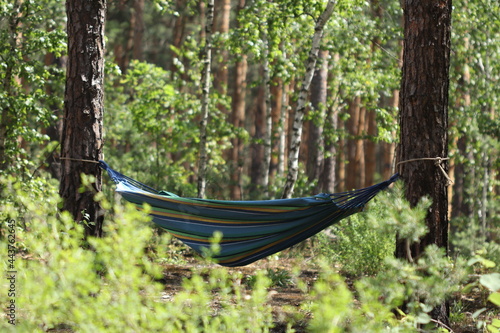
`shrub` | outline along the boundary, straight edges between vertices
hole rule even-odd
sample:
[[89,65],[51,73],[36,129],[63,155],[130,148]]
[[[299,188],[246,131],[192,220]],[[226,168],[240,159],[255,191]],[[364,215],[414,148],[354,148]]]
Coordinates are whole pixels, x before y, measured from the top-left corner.
[[[267,331],[272,325],[270,309],[266,305],[268,279],[259,275],[252,291],[247,291],[234,277],[230,277],[226,269],[217,267],[211,270],[206,281],[198,274],[183,282],[183,290],[170,301],[161,300],[163,286],[154,280],[161,274],[161,268],[144,253],[153,230],[147,225],[148,217],[129,205],[123,206],[118,203],[112,207],[103,200],[100,204],[110,210],[105,222],[105,237],[85,240],[83,227],[75,223],[67,212],[59,213],[57,207],[59,200],[54,187],[47,186],[46,194],[38,195],[25,191],[26,186],[12,180],[4,183],[4,188],[14,190],[11,201],[3,203],[6,209],[2,213],[2,220],[24,220],[26,226],[16,228],[17,242],[23,244],[23,250],[15,258],[17,323],[15,327],[4,320],[0,321],[0,330],[30,332],[64,329],[81,332],[156,332],[182,332],[186,330],[204,332],[225,331],[244,332],[248,330]],[[6,293],[0,293],[1,305],[11,302]],[[0,244],[2,253],[7,253],[6,241]],[[11,270],[4,260],[3,265],[4,271]],[[2,284],[8,283],[4,278]]]

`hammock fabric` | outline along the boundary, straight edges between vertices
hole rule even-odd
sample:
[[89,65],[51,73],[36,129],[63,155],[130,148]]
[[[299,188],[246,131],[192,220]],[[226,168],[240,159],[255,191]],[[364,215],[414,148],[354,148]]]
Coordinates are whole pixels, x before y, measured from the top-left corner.
[[146,203],[150,205],[153,222],[166,230],[199,253],[203,253],[203,248],[210,248],[212,238],[217,231],[221,232],[220,252],[213,257],[221,265],[230,267],[243,266],[292,246],[312,236],[342,219],[362,210],[366,203],[379,192],[385,189],[398,178],[398,174],[383,182],[363,189],[335,194],[319,194],[314,196],[301,198],[251,201],[230,201],[180,197],[168,192],[159,191],[126,176],[112,169],[104,162],[100,160],[100,165],[117,185],[116,190],[123,198],[140,208]]

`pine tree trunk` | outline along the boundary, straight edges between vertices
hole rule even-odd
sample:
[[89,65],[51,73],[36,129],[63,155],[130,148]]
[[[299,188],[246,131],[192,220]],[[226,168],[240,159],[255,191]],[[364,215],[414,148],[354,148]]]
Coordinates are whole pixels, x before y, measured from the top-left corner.
[[323,50],[318,53],[318,59],[320,63],[314,74],[311,84],[311,88],[310,99],[313,110],[318,114],[316,118],[308,122],[308,139],[307,170],[308,180],[311,182],[319,179],[324,161],[324,155],[323,124],[326,112],[327,94],[328,62],[327,63],[328,51]]
[[306,73],[302,82],[298,100],[297,108],[296,108],[289,154],[288,169],[288,173],[282,197],[285,198],[290,198],[293,193],[294,186],[298,176],[298,168],[299,152],[301,143],[303,119],[306,107],[307,96],[309,91],[309,87],[313,76],[321,42],[324,28],[331,16],[336,2],[335,0],[329,0],[325,9],[316,22],[314,36],[313,34],[312,44],[306,66]]
[[[236,62],[234,68],[234,81],[231,116],[232,124],[235,128],[239,128],[244,127],[245,113],[245,109],[246,105],[245,101],[247,86],[247,71],[248,67],[247,62],[247,56],[243,54]],[[243,141],[237,137],[232,139],[231,158],[232,169],[230,187],[230,198],[233,200],[242,200],[242,178],[241,178],[244,161],[242,154],[243,152]],[[237,15],[245,6],[245,0],[240,0],[237,9]]]
[[359,110],[359,123],[357,128],[356,139],[355,146],[356,144],[354,164],[357,165],[357,175],[355,175],[355,184],[354,188],[362,188],[365,183],[365,148],[364,141],[363,137],[366,132],[365,130],[366,124],[366,109],[363,105]]
[[377,163],[376,154],[376,146],[375,139],[377,135],[377,130],[376,115],[374,110],[367,110],[367,134],[368,138],[364,140],[365,158],[364,181],[363,187],[367,187],[374,184],[374,178],[376,170]]
[[[234,78],[235,84],[232,102],[232,123],[235,128],[240,128],[244,127],[245,113],[246,102],[245,104],[246,88],[247,64],[246,56],[242,56],[242,58],[235,63],[235,76]],[[234,200],[242,200],[242,170],[244,162],[243,153],[243,140],[235,136],[232,140],[231,156],[232,168],[230,188],[230,197]]]
[[346,146],[347,150],[347,158],[348,164],[346,168],[346,180],[345,185],[347,190],[358,188],[358,184],[360,165],[358,159],[360,155],[359,149],[360,149],[358,144],[360,140],[358,136],[361,131],[359,127],[360,123],[361,109],[361,99],[358,95],[348,102],[348,112],[350,116],[346,124],[349,135]]
[[[346,191],[346,153],[345,155],[346,148],[346,141],[344,136],[342,135],[339,140],[338,145],[338,154],[337,161],[338,167],[337,178],[338,180],[337,191]],[[345,122],[338,116],[338,128],[345,128]]]
[[[451,17],[452,6],[450,0],[437,1],[431,0],[404,0],[404,50],[400,105],[400,143],[398,147],[397,160],[402,161],[427,157],[448,157],[448,100],[450,53]],[[417,161],[399,165],[401,176],[405,183],[406,198],[412,205],[416,205],[422,197],[427,196],[433,200],[426,219],[426,223],[429,231],[418,243],[412,244],[408,254],[405,240],[397,240],[396,256],[400,258],[415,258],[421,255],[428,245],[434,244],[447,251],[448,245],[447,180],[438,167],[429,161]],[[444,304],[431,311],[433,318],[448,325],[448,306]]]
[[[318,186],[316,192],[333,193],[335,192],[336,175],[336,171],[337,149],[336,142],[330,139],[325,139],[325,155],[322,172],[318,181]],[[325,128],[327,128],[331,131],[337,130],[338,118],[338,112],[334,107],[330,107],[327,111]]]
[[269,176],[271,159],[272,145],[272,116],[271,93],[271,79],[270,74],[269,51],[269,42],[266,33],[262,33],[263,49],[264,96],[265,125],[263,128],[263,152],[264,154],[262,162],[260,166],[261,169],[259,183],[265,197],[268,197]]
[[[223,96],[227,94],[228,78],[228,56],[229,58],[228,52],[226,48],[222,48],[218,51],[219,55],[215,58],[220,59],[217,64],[217,68],[214,77],[214,86],[217,91]],[[220,18],[220,22],[218,31],[222,36],[226,36],[229,31],[230,22],[230,18],[231,0],[222,0],[220,4],[221,5]],[[225,113],[228,112],[223,105],[218,105],[218,108]]]
[[133,7],[134,27],[133,42],[133,46],[132,53],[133,59],[143,60],[143,43],[145,26],[144,19],[144,10],[145,0],[134,0]]
[[200,124],[200,138],[199,153],[198,176],[198,198],[205,198],[206,186],[206,177],[208,160],[207,143],[207,132],[209,103],[209,97],[211,81],[210,77],[211,69],[212,37],[212,29],[214,14],[214,0],[208,0],[207,5],[207,15],[205,29],[205,45],[203,49],[202,59],[204,66],[201,83],[202,87],[201,119]]
[[[102,132],[104,81],[104,32],[106,8],[106,0],[97,0],[90,2],[82,0],[67,0],[66,7],[68,20],[67,24],[68,34],[68,56],[64,110],[64,120],[61,147],[61,158],[83,159],[97,161],[102,159],[102,153],[103,139]],[[101,190],[101,169],[96,164],[71,160],[62,160],[60,188],[60,195],[64,199],[63,210],[69,211],[78,222],[85,221],[86,235],[101,236],[103,217],[99,204],[93,201],[94,193]],[[81,174],[91,175],[95,177],[92,191],[88,190],[81,193]]]
[[258,142],[263,140],[265,124],[265,96],[264,87],[259,86],[256,98],[256,103],[254,103],[254,109],[249,113],[253,115],[253,127],[251,133],[253,140],[250,148],[251,152],[250,171],[250,194],[251,198],[261,198],[259,185],[261,184],[262,174],[262,166],[264,155],[264,146]]

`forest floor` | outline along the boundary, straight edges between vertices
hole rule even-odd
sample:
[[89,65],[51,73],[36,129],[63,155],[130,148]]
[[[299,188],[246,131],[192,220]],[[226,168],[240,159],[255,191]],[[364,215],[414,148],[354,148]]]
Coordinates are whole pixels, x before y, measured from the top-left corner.
[[[291,272],[300,264],[300,273],[297,277],[307,286],[306,290],[299,288],[292,282],[271,286],[269,290],[268,305],[272,307],[274,326],[271,332],[285,332],[291,327],[296,333],[307,332],[307,328],[311,315],[300,306],[309,301],[310,297],[308,293],[318,278],[320,273],[318,268],[314,264],[308,265],[305,258],[298,264],[296,259],[282,259],[276,260],[264,259],[247,266],[234,268],[228,268],[230,276],[233,271],[235,276],[241,276],[245,277],[254,276],[257,270],[268,270],[282,272]],[[473,319],[474,312],[488,306],[484,293],[475,291],[465,295],[457,293],[449,301],[451,311],[450,320],[451,332],[460,333],[488,332],[483,328],[478,328],[477,322],[486,319],[482,314]],[[164,293],[161,297],[166,301],[174,297],[182,288],[183,279],[189,279],[195,272],[199,272],[202,266],[204,270],[212,268],[211,264],[201,264],[198,259],[188,257],[185,263],[177,265],[172,264],[164,265],[163,278],[160,282],[164,284]],[[349,288],[353,288],[356,278],[343,275]],[[213,263],[213,268],[221,267]],[[484,311],[491,316],[491,311]],[[492,308],[487,310],[499,311]]]

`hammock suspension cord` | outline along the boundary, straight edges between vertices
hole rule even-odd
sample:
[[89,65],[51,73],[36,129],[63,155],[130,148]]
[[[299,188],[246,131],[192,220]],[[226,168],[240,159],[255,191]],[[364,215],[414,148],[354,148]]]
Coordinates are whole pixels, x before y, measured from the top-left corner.
[[[439,169],[447,180],[447,182],[446,186],[448,186],[454,184],[453,180],[451,179],[444,169],[442,165],[442,162],[451,159],[448,157],[445,158],[439,157],[432,158],[426,157],[422,158],[418,158],[401,161],[396,164],[396,169],[400,165],[406,163],[418,161],[432,161],[436,162],[434,163]],[[401,170],[398,171],[401,172]]]
[[[447,186],[454,184],[454,181],[451,179],[442,166],[441,163],[450,159],[449,157],[444,158],[440,157],[431,158],[427,157],[423,157],[425,158],[417,158],[401,161],[396,164],[396,168],[397,168],[402,164],[418,161],[434,161],[436,166],[438,167],[447,180]],[[89,160],[85,159],[79,159],[64,157],[59,157],[60,160],[67,160],[85,162],[89,163],[100,164],[100,161]],[[399,172],[401,171],[400,169]]]

